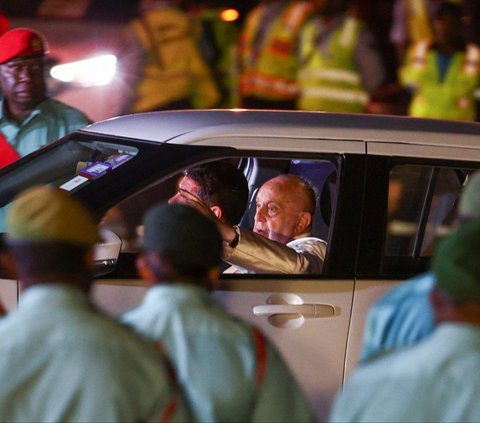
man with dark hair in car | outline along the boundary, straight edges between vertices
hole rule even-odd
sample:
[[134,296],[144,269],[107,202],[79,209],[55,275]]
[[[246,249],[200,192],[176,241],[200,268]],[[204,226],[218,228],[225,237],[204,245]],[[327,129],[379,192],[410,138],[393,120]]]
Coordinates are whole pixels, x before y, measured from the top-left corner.
[[84,113],[59,101],[49,98],[46,89],[46,83],[44,73],[44,57],[48,51],[46,42],[41,35],[27,28],[14,28],[0,36],[0,92],[3,97],[0,102],[0,131],[20,156],[24,156],[39,148],[68,134],[90,123]]
[[231,225],[237,224],[241,219],[247,207],[249,192],[248,183],[243,173],[234,165],[227,161],[223,160],[203,164],[186,170],[177,187],[177,192],[169,201],[171,204],[184,203],[186,200],[184,193],[188,193],[200,199],[202,203],[209,207],[213,214],[219,219]]

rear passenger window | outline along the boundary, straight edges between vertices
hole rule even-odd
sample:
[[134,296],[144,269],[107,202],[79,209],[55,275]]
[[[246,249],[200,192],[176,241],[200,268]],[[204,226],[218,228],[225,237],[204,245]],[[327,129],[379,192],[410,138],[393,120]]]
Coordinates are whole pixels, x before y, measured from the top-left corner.
[[439,239],[450,231],[455,222],[459,196],[471,170],[454,168],[427,166],[422,165],[398,164],[391,169],[389,178],[387,231],[385,245],[385,256],[405,256],[414,257],[431,256]]

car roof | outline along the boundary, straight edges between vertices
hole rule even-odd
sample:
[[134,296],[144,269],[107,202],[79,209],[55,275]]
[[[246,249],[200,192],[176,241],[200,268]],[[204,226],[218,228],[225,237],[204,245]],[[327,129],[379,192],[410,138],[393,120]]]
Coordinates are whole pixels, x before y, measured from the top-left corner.
[[85,127],[80,131],[91,133],[151,141],[187,144],[218,145],[218,138],[270,138],[321,139],[363,141],[378,141],[390,143],[419,144],[442,146],[462,146],[472,148],[480,148],[480,123],[473,122],[426,119],[398,116],[359,114],[340,114],[323,112],[238,110],[198,110],[154,112],[121,116],[98,122]]

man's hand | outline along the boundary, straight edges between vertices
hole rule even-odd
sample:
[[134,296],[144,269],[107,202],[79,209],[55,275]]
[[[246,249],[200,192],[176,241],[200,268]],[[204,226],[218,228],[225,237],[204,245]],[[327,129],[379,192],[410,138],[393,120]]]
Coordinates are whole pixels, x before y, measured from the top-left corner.
[[181,195],[183,201],[181,203],[189,206],[194,208],[201,213],[207,217],[217,222],[218,219],[209,206],[204,203],[199,197],[183,189],[179,188],[177,192]]
[[177,192],[181,195],[183,201],[181,202],[184,204],[194,208],[201,213],[215,222],[222,238],[227,244],[230,244],[236,236],[236,232],[234,227],[224,222],[218,218],[211,208],[207,205],[197,196],[183,189],[179,188]]

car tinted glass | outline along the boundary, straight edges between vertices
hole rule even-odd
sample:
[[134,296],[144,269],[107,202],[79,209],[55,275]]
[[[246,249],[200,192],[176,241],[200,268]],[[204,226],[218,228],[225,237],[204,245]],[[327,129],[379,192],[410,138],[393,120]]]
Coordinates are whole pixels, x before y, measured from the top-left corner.
[[15,194],[31,186],[41,184],[59,187],[68,191],[74,192],[120,167],[127,162],[138,153],[138,149],[131,146],[100,141],[82,142],[71,140],[52,147],[50,153],[27,158],[28,164],[19,167],[3,176],[0,188],[0,232],[4,232],[4,216],[9,203],[13,198]]
[[456,212],[459,196],[467,177],[471,170],[462,168],[453,168],[402,164],[394,166],[390,171],[388,205],[388,216],[385,249],[385,256],[407,256],[411,257],[432,256],[435,247],[439,239],[450,231],[455,222]]

